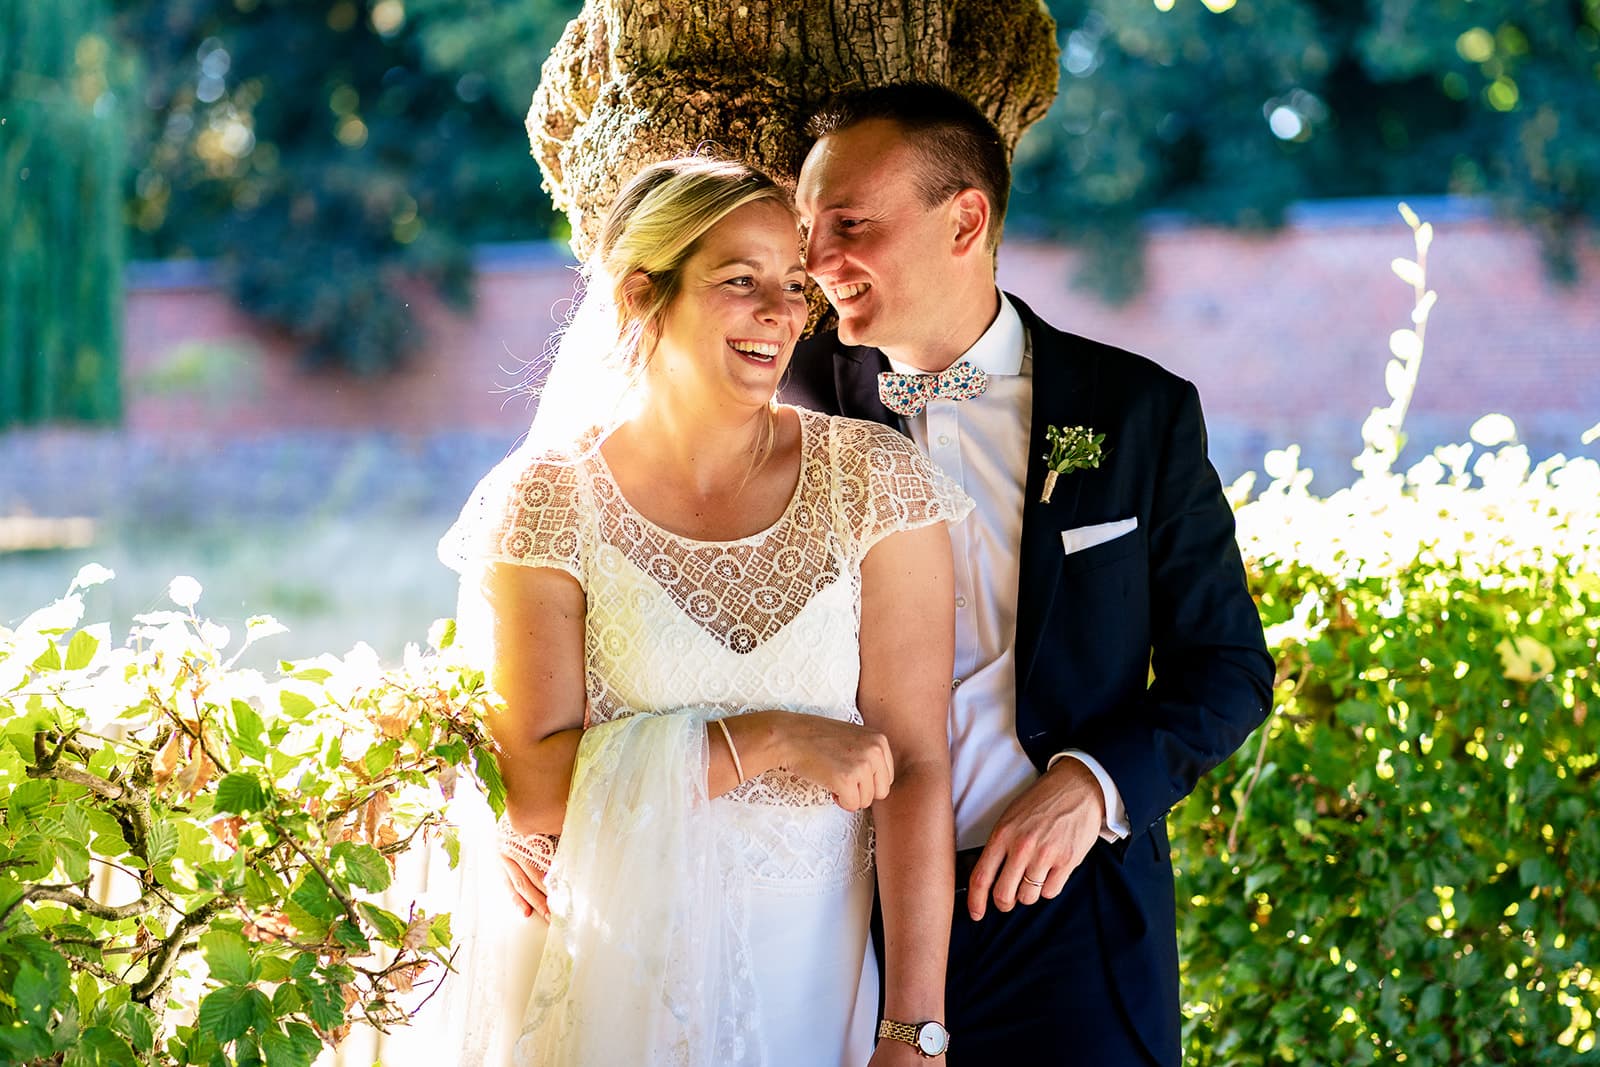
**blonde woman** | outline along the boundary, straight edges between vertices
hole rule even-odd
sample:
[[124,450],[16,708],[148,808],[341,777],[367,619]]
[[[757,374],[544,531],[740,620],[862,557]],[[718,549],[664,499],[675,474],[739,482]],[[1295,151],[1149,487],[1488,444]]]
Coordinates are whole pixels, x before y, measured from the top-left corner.
[[[624,188],[602,228],[583,306],[561,347],[529,444],[490,473],[440,549],[463,576],[464,603],[476,603],[493,684],[506,703],[492,727],[508,795],[505,870],[528,922],[550,924],[527,997],[510,981],[500,1011],[514,1032],[514,1060],[528,1064],[879,1065],[923,1063],[942,1032],[944,965],[953,894],[953,837],[945,717],[953,650],[952,562],[945,524],[963,517],[971,502],[894,431],[774,404],[774,395],[807,316],[796,224],[787,195],[767,177],[738,164],[686,158],[650,166]],[[894,1038],[877,1043],[879,974],[868,941],[874,862],[885,930],[885,1021],[920,1027],[925,1048]]]

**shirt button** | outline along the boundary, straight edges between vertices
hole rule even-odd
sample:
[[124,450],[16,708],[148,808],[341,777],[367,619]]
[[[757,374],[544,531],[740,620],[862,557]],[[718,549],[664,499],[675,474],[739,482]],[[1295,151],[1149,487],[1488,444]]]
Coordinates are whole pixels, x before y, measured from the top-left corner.
[[962,678],[954,678],[951,684],[951,689],[954,690],[958,689],[962,683]]
[[966,605],[966,598],[963,596],[958,596],[955,600],[955,604],[957,608],[964,608]]
[[949,435],[942,434],[937,438],[937,443],[941,446],[948,446],[951,442]]

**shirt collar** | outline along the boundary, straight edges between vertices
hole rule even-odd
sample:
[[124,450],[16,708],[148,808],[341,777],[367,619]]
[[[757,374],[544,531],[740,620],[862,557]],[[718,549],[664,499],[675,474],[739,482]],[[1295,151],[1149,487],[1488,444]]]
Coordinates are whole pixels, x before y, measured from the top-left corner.
[[[957,362],[965,360],[990,375],[1016,375],[1021,372],[1026,342],[1025,330],[1019,314],[1002,290],[999,294],[999,310],[995,319],[988,328]],[[890,367],[898,374],[914,374],[927,373],[889,358]]]

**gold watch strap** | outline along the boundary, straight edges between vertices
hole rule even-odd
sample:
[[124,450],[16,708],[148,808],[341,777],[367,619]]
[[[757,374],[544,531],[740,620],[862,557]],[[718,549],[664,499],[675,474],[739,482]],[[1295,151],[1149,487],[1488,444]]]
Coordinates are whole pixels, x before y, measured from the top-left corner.
[[880,1021],[877,1035],[880,1040],[886,1039],[899,1041],[916,1047],[920,1025],[895,1021],[885,1018]]

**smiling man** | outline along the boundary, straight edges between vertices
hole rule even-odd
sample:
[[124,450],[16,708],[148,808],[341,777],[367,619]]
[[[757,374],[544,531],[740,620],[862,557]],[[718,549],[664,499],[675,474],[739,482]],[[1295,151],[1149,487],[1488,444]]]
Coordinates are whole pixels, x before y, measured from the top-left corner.
[[[991,122],[962,96],[933,84],[877,88],[839,101],[816,116],[796,198],[808,239],[807,268],[838,313],[838,329],[801,346],[783,395],[789,402],[899,426],[975,499],[978,511],[951,530],[956,568],[956,664],[949,715],[958,852],[957,905],[950,950],[947,1020],[885,1019],[879,1035],[904,1040],[924,1022],[948,1023],[951,1064],[1026,1062],[1173,1067],[1181,1062],[1174,896],[1165,815],[1265,718],[1273,674],[1234,538],[1233,517],[1207,456],[1200,404],[1194,387],[1143,358],[1054,328],[996,286],[995,267],[1009,185],[1007,153]],[[1101,438],[1101,455],[1063,464],[1046,492],[1050,429],[1072,433]]]

